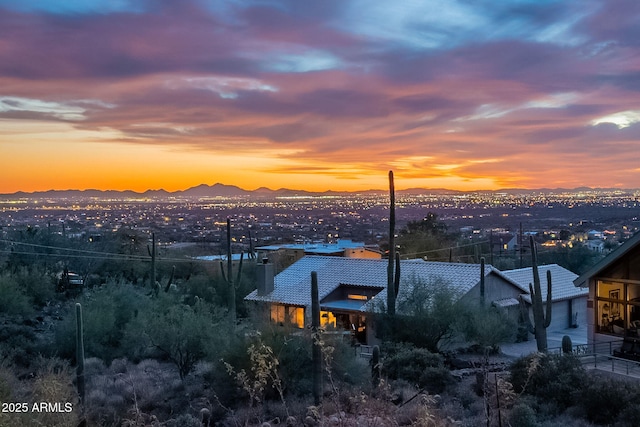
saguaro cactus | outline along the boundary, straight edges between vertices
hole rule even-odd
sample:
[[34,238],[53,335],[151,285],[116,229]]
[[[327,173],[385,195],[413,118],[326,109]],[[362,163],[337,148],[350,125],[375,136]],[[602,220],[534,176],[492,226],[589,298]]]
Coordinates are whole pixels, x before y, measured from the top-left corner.
[[374,387],[378,386],[380,382],[381,372],[381,368],[382,366],[380,360],[380,349],[378,345],[374,345],[372,352],[371,367],[372,383]]
[[158,289],[156,286],[156,259],[157,251],[155,233],[152,233],[152,247],[147,246],[148,252],[151,258],[151,262],[150,281],[152,290],[157,291]]
[[240,282],[244,253],[242,251],[238,267],[238,270],[235,282],[233,278],[232,263],[231,236],[231,227],[230,218],[227,218],[226,226],[227,230],[227,273],[225,274],[223,263],[221,260],[220,264],[221,274],[228,285],[229,291],[229,314],[231,322],[234,324],[236,323],[236,295],[235,288],[236,284]]
[[564,354],[568,354],[572,353],[572,341],[570,336],[566,335],[564,335],[562,339],[562,353]]
[[394,289],[396,300],[399,293],[400,277],[401,273],[400,266],[400,255],[397,251],[395,254],[395,266],[394,285]]
[[80,303],[76,303],[76,351],[77,367],[76,371],[77,381],[77,388],[81,403],[84,403],[85,397],[85,392],[84,361],[85,363],[84,354],[83,331],[83,325],[82,308]]
[[322,352],[319,333],[320,333],[320,310],[317,272],[313,271],[311,274],[311,297],[312,301],[311,308],[311,326],[313,338],[312,339],[312,370],[314,405],[320,405],[322,397]]
[[390,202],[389,225],[389,252],[387,274],[387,313],[390,315],[395,315],[396,307],[396,291],[394,270],[395,254],[395,192],[393,171],[389,171],[389,184]]
[[529,322],[529,329],[535,336],[538,351],[542,352],[546,352],[548,347],[546,329],[551,324],[552,306],[552,289],[551,272],[547,269],[547,287],[546,310],[546,315],[543,305],[541,290],[541,286],[537,262],[537,252],[533,236],[530,236],[530,243],[532,258],[533,284],[529,284],[532,303],[532,307],[534,322],[532,326]]
[[482,306],[484,307],[486,303],[486,299],[485,295],[486,291],[485,284],[485,258],[481,256],[480,261],[480,301]]
[[170,276],[164,289],[165,293],[166,293],[170,291],[173,280],[175,273],[176,268],[175,265],[172,268],[172,270]]

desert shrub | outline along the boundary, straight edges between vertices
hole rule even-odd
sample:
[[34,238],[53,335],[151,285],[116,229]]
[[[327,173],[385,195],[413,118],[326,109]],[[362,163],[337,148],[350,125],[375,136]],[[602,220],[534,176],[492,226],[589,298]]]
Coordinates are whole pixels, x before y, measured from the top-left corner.
[[463,310],[454,326],[457,332],[464,336],[468,342],[472,343],[482,349],[497,349],[501,343],[514,341],[515,335],[514,333],[517,329],[517,325],[504,309],[494,307],[468,306]]
[[24,290],[32,303],[38,306],[43,306],[56,298],[56,280],[54,276],[45,272],[42,270],[34,267],[32,268],[22,268],[14,275],[19,287]]
[[199,274],[192,277],[184,283],[183,287],[185,296],[185,302],[191,305],[195,303],[196,297],[210,303],[217,302],[218,298],[212,279],[204,274]]
[[309,336],[299,335],[288,335],[286,330],[273,330],[269,332],[265,331],[261,333],[262,338],[267,345],[271,346],[279,360],[279,370],[286,392],[295,395],[310,395],[312,392],[312,372],[311,342]]
[[38,353],[38,345],[34,329],[28,326],[20,324],[5,324],[0,330],[0,355],[7,361],[23,367],[29,366],[31,362]]
[[629,404],[622,410],[618,416],[616,421],[615,426],[620,427],[635,427],[640,425],[640,405],[637,405],[637,399],[633,404]]
[[[383,341],[389,341],[409,343],[421,348],[425,348],[434,353],[438,351],[439,342],[455,334],[455,325],[461,309],[457,292],[447,281],[441,278],[425,281],[413,276],[408,279],[412,284],[401,284],[400,287],[407,287],[406,293],[401,291],[397,301],[397,311],[407,315],[401,315],[390,316],[386,314],[378,314],[374,316],[376,335]],[[422,325],[417,329],[415,325]]]
[[34,313],[29,297],[14,277],[8,274],[2,274],[0,277],[0,295],[3,295],[0,299],[0,314],[15,315],[20,315],[24,317],[27,317]]
[[516,403],[510,411],[508,416],[508,420],[509,424],[513,426],[524,427],[535,427],[538,425],[535,411],[530,406],[525,403]]
[[[579,400],[579,404],[583,411],[585,417],[590,421],[597,424],[611,424],[628,408],[636,406],[640,396],[640,386],[633,383],[606,378],[597,378],[580,385]],[[624,415],[624,422],[635,419],[637,424],[637,417],[639,411],[627,411]]]
[[144,360],[136,365],[123,359],[117,359],[112,362],[110,367],[106,368],[98,359],[86,359],[90,364],[90,369],[86,378],[86,413],[91,425],[124,425],[127,421],[147,419],[149,414],[153,414],[160,420],[168,420],[174,415],[185,411],[189,406],[179,377],[173,366],[168,363],[160,363],[155,360]]
[[444,365],[444,359],[442,355],[430,352],[429,350],[421,348],[417,348],[409,344],[395,344],[387,343],[383,345],[381,352],[383,357],[383,374],[390,379],[402,379],[420,388],[425,388],[432,393],[440,393],[449,385],[454,381],[449,371]]
[[168,427],[201,427],[203,425],[199,419],[189,414],[182,414],[173,419],[167,420],[165,424]]
[[[127,324],[141,313],[149,310],[149,298],[142,289],[123,283],[110,282],[91,292],[85,293],[80,300],[83,306],[84,335],[85,357],[99,357],[108,362],[113,359],[128,354],[131,350],[123,346],[123,339]],[[55,333],[55,350],[60,356],[71,359],[75,358],[76,320],[74,310],[68,310],[62,321],[57,325]]]
[[328,335],[324,340],[327,345],[333,348],[331,356],[331,370],[334,381],[338,381],[345,385],[360,386],[371,384],[371,372],[370,367],[357,356],[352,346],[339,335],[332,336]]
[[[19,384],[14,379],[12,386],[16,387],[11,390],[11,402],[28,402],[29,408],[27,412],[21,413],[13,413],[0,415],[0,426],[37,426],[66,427],[78,424],[80,412],[76,392],[72,382],[74,377],[68,362],[61,359],[38,357],[32,362],[33,378],[24,380]],[[45,411],[34,410],[33,405],[39,405],[41,401],[59,406],[55,411]]]
[[150,302],[148,309],[138,315],[127,327],[123,348],[131,349],[129,353],[137,358],[154,357],[168,360],[175,364],[182,379],[189,374],[198,362],[206,358],[215,359],[219,358],[228,344],[228,327],[223,312],[204,301],[200,301],[193,306],[180,303],[176,301],[175,295],[161,293]]
[[510,381],[513,385],[515,392],[528,394],[542,400],[546,403],[547,411],[558,413],[577,403],[578,397],[576,392],[587,382],[588,377],[578,358],[572,355],[557,355],[537,353],[517,360],[510,366]]

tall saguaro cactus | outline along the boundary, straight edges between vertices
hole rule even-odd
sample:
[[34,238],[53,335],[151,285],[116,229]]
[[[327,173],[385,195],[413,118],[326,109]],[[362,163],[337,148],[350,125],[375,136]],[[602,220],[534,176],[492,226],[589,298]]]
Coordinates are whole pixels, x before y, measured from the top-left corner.
[[486,295],[485,276],[485,258],[481,256],[480,261],[480,301],[483,308],[486,304],[486,298],[485,293]]
[[390,315],[395,315],[396,309],[396,292],[394,268],[395,256],[395,191],[393,171],[389,171],[389,184],[390,202],[389,225],[389,250],[387,274],[387,313]]
[[149,255],[151,258],[151,265],[150,278],[151,286],[152,290],[157,291],[156,284],[156,262],[157,250],[155,233],[152,233],[152,244],[151,248],[147,247]]
[[76,352],[77,366],[76,370],[77,384],[77,388],[81,403],[84,403],[85,397],[85,378],[84,374],[85,362],[84,354],[83,331],[83,325],[82,308],[80,303],[76,303]]
[[314,404],[317,406],[321,403],[322,393],[322,352],[319,333],[320,333],[320,310],[317,272],[313,271],[311,273],[311,297],[312,301],[311,308],[311,322],[313,338],[312,341],[312,371]]
[[546,330],[551,323],[552,307],[552,289],[551,272],[547,269],[547,287],[546,310],[546,315],[543,305],[540,280],[537,262],[537,252],[533,236],[530,236],[530,244],[532,257],[533,285],[529,282],[534,322],[532,326],[529,321],[529,330],[534,334],[536,341],[538,352],[546,352],[548,347]]
[[235,288],[236,284],[240,282],[244,253],[242,251],[238,267],[238,270],[235,282],[233,277],[232,262],[231,237],[231,227],[230,218],[227,218],[226,226],[227,232],[226,246],[227,250],[227,272],[225,273],[222,261],[220,263],[221,272],[223,279],[227,282],[229,290],[229,314],[231,322],[234,324],[236,323],[236,295]]

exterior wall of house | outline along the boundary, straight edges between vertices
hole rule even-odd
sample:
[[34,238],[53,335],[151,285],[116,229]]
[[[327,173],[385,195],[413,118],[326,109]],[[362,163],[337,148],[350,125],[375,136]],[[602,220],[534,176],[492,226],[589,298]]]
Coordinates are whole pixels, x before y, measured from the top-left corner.
[[[490,275],[485,278],[485,300],[489,303],[493,301],[510,298],[514,298],[517,299],[524,292],[512,284],[506,281],[500,277],[495,275]],[[480,302],[480,283],[478,282],[467,294],[463,296],[462,300],[468,302]]]
[[383,254],[364,248],[350,248],[344,250],[344,256],[350,258],[356,258],[377,259],[381,259]]
[[571,299],[553,302],[551,324],[549,325],[548,330],[553,331],[559,331],[571,327],[574,323],[574,317],[577,325],[584,325],[588,323],[587,310],[587,296]]
[[587,324],[589,319],[587,306],[588,296],[573,299],[572,308],[574,315],[577,315],[577,326],[583,326]]

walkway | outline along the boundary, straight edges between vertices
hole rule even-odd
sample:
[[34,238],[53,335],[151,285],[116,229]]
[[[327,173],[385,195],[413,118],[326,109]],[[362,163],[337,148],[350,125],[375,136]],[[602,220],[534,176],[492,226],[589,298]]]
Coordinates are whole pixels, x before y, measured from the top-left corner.
[[[563,336],[567,335],[571,338],[573,346],[587,344],[587,330],[586,325],[576,328],[569,328],[561,330],[551,331],[547,331],[547,338],[548,346],[549,350],[561,348]],[[529,341],[519,343],[503,344],[501,346],[501,351],[504,355],[516,358],[528,355],[537,351],[537,345],[535,339],[531,336]]]

